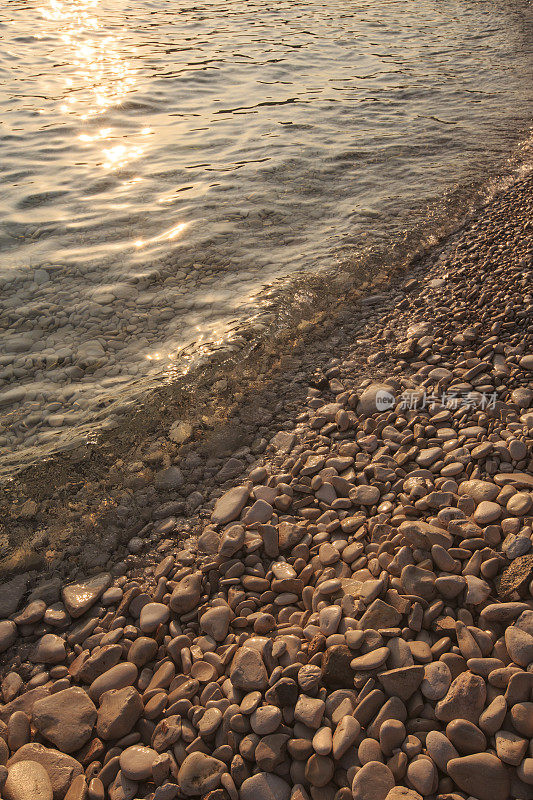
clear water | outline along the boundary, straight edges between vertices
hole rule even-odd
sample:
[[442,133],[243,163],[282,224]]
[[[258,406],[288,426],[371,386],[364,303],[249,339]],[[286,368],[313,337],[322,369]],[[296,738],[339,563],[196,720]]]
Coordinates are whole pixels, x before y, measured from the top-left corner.
[[530,127],[533,104],[533,10],[527,0],[363,0],[355,3],[336,0],[198,0],[3,0],[0,15],[0,467],[4,473],[103,424],[125,396],[178,373],[189,363],[190,353],[201,353],[231,338],[236,321],[253,319],[264,307],[270,286],[291,293],[291,277],[345,269],[367,252],[384,252],[424,222],[438,229],[454,205],[473,195],[488,175],[497,175]]

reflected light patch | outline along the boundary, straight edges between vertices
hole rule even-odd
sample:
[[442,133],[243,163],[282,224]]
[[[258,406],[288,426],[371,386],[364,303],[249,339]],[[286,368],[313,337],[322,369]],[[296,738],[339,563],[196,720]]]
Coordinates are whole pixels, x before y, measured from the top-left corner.
[[115,170],[123,167],[133,160],[142,156],[145,149],[134,145],[129,146],[125,144],[118,144],[113,147],[104,149],[103,152],[104,161],[103,165],[104,169]]
[[136,240],[134,243],[135,247],[139,248],[149,244],[165,241],[170,241],[178,237],[191,223],[183,222],[164,232],[159,235],[146,240]]
[[[55,31],[61,31],[61,47],[56,72],[62,82],[63,89],[57,106],[60,114],[76,117],[81,123],[96,118],[112,107],[120,106],[137,85],[137,70],[133,62],[137,48],[131,43],[127,29],[110,29],[106,24],[106,17],[100,0],[46,0],[39,9],[42,19]],[[110,170],[121,168],[133,159],[139,158],[144,152],[142,148],[128,144],[124,135],[115,132],[113,138],[122,139],[120,143],[103,151],[101,165],[103,169]],[[96,133],[84,132],[76,138],[87,144],[103,139],[111,138],[111,129],[105,128]],[[153,132],[150,128],[144,127],[136,134],[145,136]]]

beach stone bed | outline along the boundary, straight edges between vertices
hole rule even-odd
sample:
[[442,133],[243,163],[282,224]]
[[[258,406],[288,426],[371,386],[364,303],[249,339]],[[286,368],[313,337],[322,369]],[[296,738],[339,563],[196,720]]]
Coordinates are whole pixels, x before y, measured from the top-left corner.
[[[152,563],[144,568],[125,559],[112,568],[58,587],[52,580],[35,591],[18,577],[1,596],[0,796],[5,800],[170,800],[187,797],[214,800],[507,800],[533,799],[533,179],[525,179],[496,198],[444,249],[438,273],[405,281],[405,299],[386,315],[368,344],[367,377],[354,379],[351,359],[334,357],[318,372],[291,429],[276,432],[262,459],[218,496],[196,540],[177,542],[171,514],[151,521]],[[169,494],[184,483],[180,468],[171,465],[158,473],[157,484]],[[133,556],[147,544],[141,529],[127,544]],[[394,365],[376,382],[373,367],[384,360]],[[230,458],[223,481],[232,482]],[[380,297],[369,297],[365,304],[379,306]]]

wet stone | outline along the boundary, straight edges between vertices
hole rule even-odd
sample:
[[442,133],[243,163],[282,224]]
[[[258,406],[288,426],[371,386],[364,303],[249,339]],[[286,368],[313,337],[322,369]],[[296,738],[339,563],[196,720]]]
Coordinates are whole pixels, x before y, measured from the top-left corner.
[[104,592],[110,585],[112,579],[110,573],[102,573],[86,580],[63,587],[62,594],[63,601],[68,612],[72,618],[77,618],[81,616],[93,606]]

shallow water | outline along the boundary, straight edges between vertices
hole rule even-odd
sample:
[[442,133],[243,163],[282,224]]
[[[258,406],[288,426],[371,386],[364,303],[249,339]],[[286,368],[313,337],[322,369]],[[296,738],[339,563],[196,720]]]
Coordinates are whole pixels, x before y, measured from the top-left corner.
[[167,0],[5,0],[0,10],[0,471],[4,472],[69,443],[106,423],[127,396],[184,371],[193,357],[229,341],[238,321],[269,321],[269,289],[276,289],[276,303],[290,302],[293,276],[341,271],[356,282],[358,265],[376,253],[396,255],[398,243],[437,234],[479,197],[478,188],[520,162],[520,144],[530,127],[533,104],[533,10],[526,0],[488,3],[484,0],[368,0],[353,2],[301,0],[198,2]]

